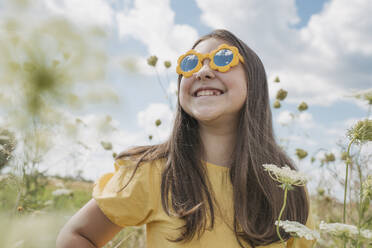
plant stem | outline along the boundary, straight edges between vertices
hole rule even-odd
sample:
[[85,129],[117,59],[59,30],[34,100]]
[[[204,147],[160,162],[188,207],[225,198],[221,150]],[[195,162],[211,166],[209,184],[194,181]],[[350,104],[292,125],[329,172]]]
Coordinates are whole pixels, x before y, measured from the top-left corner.
[[[355,139],[354,137],[350,142],[348,146],[347,152],[346,169],[345,181],[344,198],[343,215],[343,222],[345,225],[346,217],[346,203],[347,189],[348,175],[348,171],[349,163],[351,163],[350,156],[350,150],[351,146]],[[344,240],[344,248],[346,248],[346,240]]]
[[350,159],[350,149],[352,144],[355,139],[354,137],[349,144],[348,146],[347,153],[346,170],[345,180],[344,197],[344,201],[343,218],[343,223],[345,223],[346,217],[346,199],[347,191],[348,175],[348,171],[349,163],[351,163],[349,159]]
[[283,205],[279,214],[278,220],[278,224],[276,228],[277,234],[280,239],[283,243],[285,242],[281,236],[279,230],[279,224],[286,205],[287,196],[288,186],[286,185],[285,184],[284,195]]
[[[358,215],[358,237],[357,248],[361,247],[360,246],[360,241],[359,243],[361,225],[362,219],[364,214],[363,211],[363,201],[362,197],[363,193],[363,177],[362,173],[361,166],[358,162],[356,162],[358,173],[360,186],[359,197]],[[359,153],[360,155],[361,148],[359,151]],[[359,158],[359,154],[358,156]]]
[[155,68],[157,67],[154,67],[155,69],[158,81],[165,95],[165,98],[169,101],[169,105],[172,111],[173,111],[173,108],[171,100],[168,96],[168,95],[166,91],[161,82],[159,74],[157,69]]

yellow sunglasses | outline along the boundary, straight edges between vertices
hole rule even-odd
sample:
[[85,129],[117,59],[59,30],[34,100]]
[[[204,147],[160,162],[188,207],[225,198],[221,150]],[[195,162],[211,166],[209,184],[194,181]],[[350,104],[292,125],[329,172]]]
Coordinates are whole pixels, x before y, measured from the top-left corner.
[[217,70],[221,72],[226,72],[232,67],[238,65],[239,61],[244,62],[243,58],[239,52],[237,47],[225,44],[221,44],[218,48],[206,54],[202,54],[197,52],[193,49],[182,55],[178,58],[176,70],[178,74],[181,74],[185,77],[190,77],[194,73],[200,70],[202,66],[202,63],[206,58],[211,59],[209,65],[213,70]]

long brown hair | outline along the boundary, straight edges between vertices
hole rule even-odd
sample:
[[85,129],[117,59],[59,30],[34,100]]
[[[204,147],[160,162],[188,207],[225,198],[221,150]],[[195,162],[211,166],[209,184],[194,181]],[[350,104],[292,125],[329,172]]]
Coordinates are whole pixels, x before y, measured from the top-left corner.
[[[254,51],[228,30],[218,29],[202,37],[196,41],[192,48],[196,47],[201,42],[210,38],[220,39],[238,48],[245,61],[243,65],[247,83],[247,98],[240,112],[237,140],[231,156],[229,175],[233,189],[234,209],[234,231],[237,241],[241,247],[245,247],[242,240],[246,242],[252,247],[271,244],[279,240],[274,225],[283,203],[283,191],[269,176],[267,172],[263,170],[262,164],[275,164],[281,167],[287,165],[293,169],[297,169],[294,163],[285,153],[276,142],[273,131],[267,79],[265,70],[261,61]],[[210,184],[201,160],[204,153],[196,119],[187,114],[181,107],[178,99],[177,111],[171,134],[168,140],[160,144],[134,147],[120,153],[114,160],[132,156],[139,157],[133,176],[141,162],[165,158],[166,162],[162,174],[161,191],[162,205],[165,212],[170,216],[172,211],[186,222],[181,228],[182,232],[178,238],[170,241],[177,242],[186,242],[192,239],[197,232],[198,239],[203,233],[207,225],[207,210],[210,215],[210,228],[214,227],[214,214],[213,197],[210,192]],[[296,188],[288,192],[286,207],[281,220],[291,220],[305,224],[308,216],[309,204],[304,186]],[[288,239],[290,235],[281,230],[281,234],[284,239]],[[178,76],[178,89],[180,89],[182,74]],[[169,205],[169,195],[172,209]]]

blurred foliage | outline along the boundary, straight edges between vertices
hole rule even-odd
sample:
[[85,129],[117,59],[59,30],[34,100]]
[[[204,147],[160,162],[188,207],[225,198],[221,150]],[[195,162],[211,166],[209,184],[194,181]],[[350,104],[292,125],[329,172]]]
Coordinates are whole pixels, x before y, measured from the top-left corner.
[[9,161],[12,157],[12,153],[14,150],[16,146],[16,142],[14,134],[10,131],[5,129],[1,129],[1,126],[0,128],[0,170],[7,165]]
[[108,85],[105,80],[108,57],[103,46],[106,35],[104,31],[96,27],[81,29],[64,19],[54,17],[44,18],[30,15],[25,9],[24,18],[15,18],[11,15],[2,18],[1,27],[4,31],[0,37],[0,86],[1,92],[0,103],[3,110],[5,110],[11,124],[21,129],[28,126],[31,119],[35,118],[43,124],[60,123],[63,119],[63,115],[57,107],[68,107],[72,109],[78,109],[88,104],[108,101],[118,103],[118,96]]
[[[46,155],[55,144],[56,128],[63,131],[74,139],[78,131],[79,125],[86,125],[79,118],[72,124],[69,120],[69,111],[75,111],[89,105],[108,102],[118,103],[118,96],[106,81],[106,75],[107,65],[109,60],[105,46],[107,35],[102,28],[95,26],[87,26],[81,27],[61,17],[49,16],[43,13],[42,4],[39,0],[30,1],[24,0],[7,0],[2,3],[2,10],[0,20],[0,114],[6,116],[0,128],[0,169],[7,165],[10,169],[7,174],[0,174],[0,208],[12,213],[27,214],[52,207],[53,210],[62,209],[77,209],[73,201],[79,202],[79,207],[89,199],[90,195],[76,191],[70,196],[51,197],[51,188],[48,188],[47,170],[41,172],[37,166],[44,160]],[[98,121],[96,131],[100,134],[105,134],[115,130],[110,115]],[[111,143],[107,141],[101,143],[97,142],[97,146],[101,145],[108,150],[112,149]],[[16,144],[20,148],[17,154],[13,156]],[[82,178],[79,172],[76,179]],[[52,206],[45,203],[53,201]],[[63,197],[70,197],[66,201]]]

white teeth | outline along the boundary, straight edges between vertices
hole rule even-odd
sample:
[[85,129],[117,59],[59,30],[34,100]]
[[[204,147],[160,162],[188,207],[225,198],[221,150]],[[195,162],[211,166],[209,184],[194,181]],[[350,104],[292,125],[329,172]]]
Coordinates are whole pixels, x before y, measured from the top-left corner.
[[197,92],[197,93],[196,97],[201,96],[209,96],[214,95],[216,96],[221,95],[221,92],[216,90],[204,90]]

